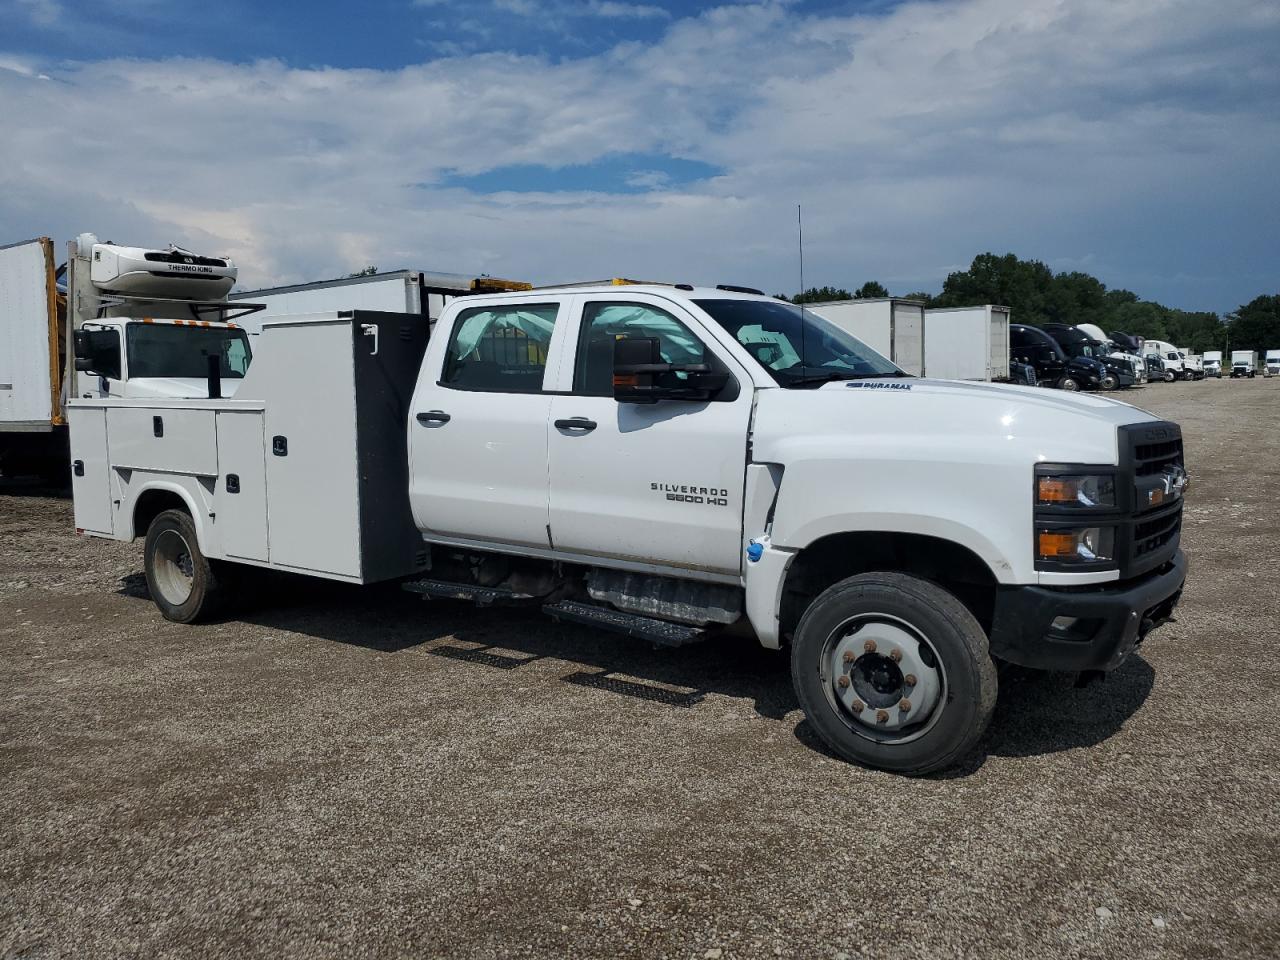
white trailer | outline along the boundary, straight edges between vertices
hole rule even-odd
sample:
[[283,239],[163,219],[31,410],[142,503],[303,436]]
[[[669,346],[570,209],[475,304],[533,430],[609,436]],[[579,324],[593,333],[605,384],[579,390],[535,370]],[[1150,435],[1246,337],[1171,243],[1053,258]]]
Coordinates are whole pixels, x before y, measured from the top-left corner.
[[924,311],[924,365],[930,377],[958,380],[991,381],[1008,379],[1009,373],[1009,334],[1010,312],[1008,307],[987,304],[969,307],[928,309]]
[[261,334],[263,322],[277,317],[351,310],[414,314],[426,318],[428,326],[438,319],[445,305],[456,297],[481,292],[493,292],[530,289],[530,285],[524,282],[446,273],[400,270],[384,273],[232,293],[230,300],[250,300],[264,305],[264,309],[246,318],[245,327],[254,336]]
[[1280,375],[1280,349],[1267,349],[1265,356],[1264,376],[1268,378],[1276,375]]
[[894,298],[874,298],[806,304],[805,307],[854,336],[882,355],[889,358],[909,374],[923,376],[926,371],[923,301]]
[[65,462],[67,441],[64,414],[67,342],[65,297],[57,288],[52,240],[44,237],[0,247],[0,469],[12,472],[38,471],[52,473],[55,466]]

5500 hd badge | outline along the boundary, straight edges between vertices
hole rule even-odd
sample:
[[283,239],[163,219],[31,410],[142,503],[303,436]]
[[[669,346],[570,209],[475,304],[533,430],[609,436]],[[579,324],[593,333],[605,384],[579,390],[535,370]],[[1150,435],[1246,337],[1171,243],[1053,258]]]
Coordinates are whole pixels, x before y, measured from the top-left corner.
[[719,506],[729,506],[729,490],[720,488],[686,485],[681,485],[653,482],[651,486],[651,491],[664,493],[667,500],[672,501]]

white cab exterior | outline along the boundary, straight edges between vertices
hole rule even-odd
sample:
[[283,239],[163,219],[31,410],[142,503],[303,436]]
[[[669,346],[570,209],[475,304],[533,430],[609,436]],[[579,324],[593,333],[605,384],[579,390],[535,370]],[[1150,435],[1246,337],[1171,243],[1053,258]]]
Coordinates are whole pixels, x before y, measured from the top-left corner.
[[1008,307],[992,305],[969,307],[928,309],[924,311],[924,366],[929,376],[944,379],[986,381],[1008,378],[1009,374],[1009,334],[1010,312]]

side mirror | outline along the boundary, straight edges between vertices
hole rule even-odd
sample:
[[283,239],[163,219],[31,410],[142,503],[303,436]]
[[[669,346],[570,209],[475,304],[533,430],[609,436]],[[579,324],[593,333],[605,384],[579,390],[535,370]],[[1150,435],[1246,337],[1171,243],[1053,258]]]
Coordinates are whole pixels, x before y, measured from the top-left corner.
[[613,385],[614,399],[619,402],[652,403],[663,400],[707,401],[728,384],[728,373],[713,371],[708,364],[673,364],[662,361],[659,339],[650,337],[625,337],[614,340]]
[[75,369],[79,372],[92,373],[110,379],[121,379],[121,362],[119,336],[115,330],[81,330],[74,331]]

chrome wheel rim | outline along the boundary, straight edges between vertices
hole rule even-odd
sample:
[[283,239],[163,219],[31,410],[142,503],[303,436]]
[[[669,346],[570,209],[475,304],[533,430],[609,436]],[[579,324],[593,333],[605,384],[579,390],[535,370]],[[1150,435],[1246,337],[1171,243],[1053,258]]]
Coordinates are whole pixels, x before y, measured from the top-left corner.
[[186,602],[191,597],[194,581],[194,561],[192,551],[182,534],[175,530],[165,530],[159,534],[155,542],[152,565],[153,580],[163,599],[171,605],[178,606]]
[[908,743],[928,733],[942,715],[947,693],[947,680],[943,663],[925,635],[905,620],[883,613],[865,613],[847,619],[837,626],[824,642],[820,665],[822,686],[832,710],[856,735],[878,743]]

